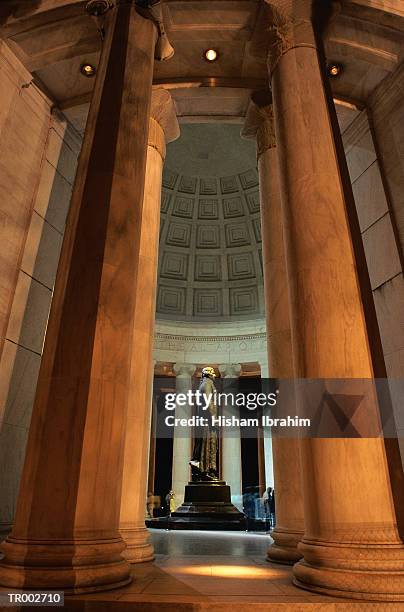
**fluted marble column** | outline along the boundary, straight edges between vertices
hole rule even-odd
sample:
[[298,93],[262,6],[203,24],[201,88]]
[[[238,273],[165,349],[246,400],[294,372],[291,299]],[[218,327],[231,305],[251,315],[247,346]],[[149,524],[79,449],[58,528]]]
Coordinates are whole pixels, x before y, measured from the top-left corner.
[[152,95],[148,139],[147,156],[140,242],[139,263],[141,274],[137,277],[132,356],[128,410],[126,426],[120,521],[120,532],[126,544],[124,556],[131,563],[150,561],[153,557],[153,548],[144,522],[146,501],[152,401],[153,367],[152,356],[154,332],[158,258],[158,242],[159,238],[162,173],[167,143],[179,137],[179,127],[173,102],[168,91],[161,89],[154,89]]
[[[281,195],[291,311],[292,339],[295,375],[301,378],[373,378],[376,361],[375,333],[369,338],[366,323],[372,317],[371,302],[366,293],[366,275],[359,276],[357,265],[362,266],[361,244],[354,241],[357,223],[352,213],[350,186],[344,165],[338,157],[340,146],[339,136],[333,130],[335,115],[325,88],[311,18],[314,4],[308,0],[276,0],[267,2],[272,14],[269,60],[281,181]],[[399,534],[398,521],[401,512],[397,485],[402,477],[399,466],[390,464],[384,440],[379,438],[343,439],[316,439],[302,439],[302,469],[304,486],[305,534],[299,547],[305,557],[294,566],[295,584],[310,590],[345,597],[375,600],[404,600],[404,546]],[[365,404],[362,420],[368,425],[379,421],[376,401]]]
[[0,584],[11,587],[61,589],[67,592],[82,592],[116,587],[130,581],[130,566],[121,554],[125,545],[119,533],[119,520],[124,442],[128,401],[136,291],[139,271],[139,256],[154,50],[157,32],[154,24],[137,14],[134,1],[117,4],[106,16],[106,32],[86,129],[58,271],[34,406],[14,526],[2,549],[5,555],[0,564]]
[[[192,432],[190,427],[179,427],[174,429],[173,452],[172,483],[172,488],[175,494],[175,503],[177,508],[183,503],[184,499],[185,487],[188,483],[190,479],[190,469],[189,462],[191,458],[192,450]],[[195,372],[196,366],[192,364],[176,363],[173,369],[176,375],[176,393],[186,393],[192,389],[192,377]],[[191,410],[188,405],[182,406],[177,404],[175,411],[175,417],[182,418],[187,418],[192,416]]]
[[[226,481],[231,488],[231,502],[242,511],[243,506],[242,501],[242,475],[241,452],[241,442],[240,427],[233,428],[223,428],[221,440],[222,447],[221,452],[221,478]],[[241,371],[241,364],[221,364],[218,367],[223,383],[223,393],[227,392],[226,379],[233,392],[235,391],[235,383],[234,379],[238,379]]]
[[[261,222],[263,249],[264,282],[268,344],[268,374],[273,379],[294,379],[285,250],[284,245],[278,164],[271,95],[267,92],[257,93],[252,96],[242,134],[245,138],[256,138],[260,188]],[[304,515],[300,459],[299,440],[295,438],[268,437],[268,432],[264,430],[264,443],[272,442],[274,485],[276,496],[276,527],[271,533],[274,540],[267,553],[268,560],[292,565],[303,556],[297,547],[304,533]],[[294,398],[292,394],[290,414],[295,414]]]

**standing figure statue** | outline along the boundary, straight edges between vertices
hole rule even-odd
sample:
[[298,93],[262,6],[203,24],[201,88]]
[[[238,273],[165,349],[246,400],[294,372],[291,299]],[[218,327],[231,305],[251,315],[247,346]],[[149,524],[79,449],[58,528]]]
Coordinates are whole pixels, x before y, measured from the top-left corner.
[[196,433],[191,461],[192,477],[192,481],[218,481],[217,451],[218,453],[218,436],[217,427],[212,424],[212,417],[217,417],[217,408],[215,398],[215,393],[216,389],[214,384],[215,372],[212,367],[206,367],[202,369],[202,378],[199,389],[202,395],[202,402],[205,407],[208,398],[210,398],[207,410],[202,410],[202,406],[198,406],[198,415],[208,419],[208,425],[204,427],[202,425]]

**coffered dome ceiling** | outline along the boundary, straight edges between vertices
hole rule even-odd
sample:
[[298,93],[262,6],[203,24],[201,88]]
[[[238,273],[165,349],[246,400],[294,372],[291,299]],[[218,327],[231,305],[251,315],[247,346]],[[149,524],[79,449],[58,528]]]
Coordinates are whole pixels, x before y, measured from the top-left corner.
[[240,126],[225,124],[195,124],[182,126],[180,139],[169,145],[164,171],[162,194],[157,317],[179,320],[226,320],[262,318],[264,311],[258,176],[256,166],[254,143],[240,139]]

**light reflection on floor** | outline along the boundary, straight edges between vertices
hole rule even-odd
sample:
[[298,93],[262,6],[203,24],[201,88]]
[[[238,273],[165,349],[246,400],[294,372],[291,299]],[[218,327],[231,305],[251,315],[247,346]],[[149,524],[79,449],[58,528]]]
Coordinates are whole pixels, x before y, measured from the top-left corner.
[[[215,576],[225,578],[254,579],[255,578],[267,578],[271,573],[264,569],[247,565],[200,565],[190,566],[184,565],[175,567],[176,573],[200,576]],[[277,575],[277,572],[272,572],[272,575]]]
[[[212,607],[217,611],[229,612],[249,610],[259,611],[302,610],[301,606],[294,604],[305,604],[304,611],[323,608],[326,601],[346,605],[347,601],[318,595],[299,589],[292,584],[292,567],[266,562],[266,551],[272,539],[264,533],[150,530],[156,556],[153,562],[132,565],[133,582],[128,586],[113,591],[69,598],[72,611],[89,608],[87,602],[91,599],[91,611],[113,611],[113,601],[120,602],[119,612],[133,611],[152,612],[160,608],[176,612],[195,610],[208,610]],[[362,608],[361,604],[357,604],[361,610],[368,612],[368,607]]]

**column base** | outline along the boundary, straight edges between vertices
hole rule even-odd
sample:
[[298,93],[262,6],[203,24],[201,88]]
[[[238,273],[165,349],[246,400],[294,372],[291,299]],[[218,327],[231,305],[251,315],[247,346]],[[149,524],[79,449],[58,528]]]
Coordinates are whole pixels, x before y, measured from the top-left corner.
[[298,548],[298,544],[302,539],[304,534],[303,531],[294,531],[275,527],[275,529],[269,533],[274,540],[274,543],[269,546],[267,553],[267,561],[272,562],[289,565],[293,565],[302,558],[302,554]]
[[119,588],[131,582],[130,565],[121,555],[125,545],[121,538],[112,539],[59,541],[55,540],[50,541],[44,540],[39,541],[17,539],[9,536],[0,547],[5,556],[0,563],[0,585],[13,588],[56,590],[63,590],[67,595],[72,594],[92,592]]
[[304,556],[293,568],[294,577],[293,581],[295,585],[304,589],[330,596],[369,601],[404,601],[404,544],[377,544],[371,543],[338,545],[320,542],[316,544],[303,542],[298,546]]
[[120,528],[120,533],[126,545],[126,547],[122,554],[122,555],[130,564],[152,561],[154,558],[154,548],[150,541],[150,535],[146,527],[127,527],[123,528]]

